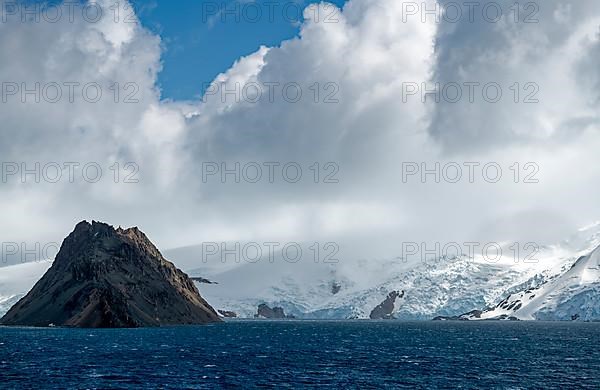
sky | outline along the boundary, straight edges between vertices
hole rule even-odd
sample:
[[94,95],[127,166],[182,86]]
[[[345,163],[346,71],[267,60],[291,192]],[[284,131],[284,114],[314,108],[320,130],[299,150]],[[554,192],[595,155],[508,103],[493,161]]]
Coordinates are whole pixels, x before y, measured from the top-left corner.
[[[225,71],[239,58],[256,52],[262,46],[278,46],[281,42],[297,36],[301,24],[304,19],[302,11],[307,5],[315,2],[300,0],[285,2],[275,2],[263,1],[256,3],[233,0],[225,1],[187,0],[179,1],[157,0],[155,1],[137,1],[132,3],[142,25],[160,36],[163,43],[162,70],[158,76],[158,85],[164,99],[181,100],[201,98],[206,88],[218,74]],[[344,1],[336,0],[331,4],[342,5]]]
[[[327,3],[306,5],[301,22],[262,17],[257,23],[224,19],[218,14],[203,23],[203,9],[212,15],[215,3],[154,1],[133,7],[134,15],[124,2],[100,1],[75,5],[72,19],[62,3],[60,17],[52,9],[23,15],[2,0],[0,79],[2,182],[0,188],[1,235],[4,243],[60,243],[80,219],[99,220],[118,226],[138,226],[162,249],[226,241],[337,243],[341,256],[371,258],[399,256],[404,242],[510,242],[546,244],[562,240],[579,228],[600,219],[600,205],[597,201],[599,164],[600,3],[594,0],[527,2],[514,7],[514,1],[484,2],[474,10],[462,9],[459,18],[449,1],[352,0],[334,5]],[[446,16],[437,20],[426,12],[446,4]]]

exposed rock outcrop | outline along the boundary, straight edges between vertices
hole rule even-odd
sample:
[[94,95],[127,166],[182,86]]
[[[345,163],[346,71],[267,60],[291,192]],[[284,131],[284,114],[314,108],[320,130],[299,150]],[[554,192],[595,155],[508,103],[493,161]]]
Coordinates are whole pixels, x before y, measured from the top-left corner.
[[263,303],[258,306],[257,314],[253,317],[257,318],[278,319],[287,319],[285,318],[291,319],[296,318],[293,316],[287,316],[285,313],[283,308],[279,307],[275,307],[271,308],[267,304]]
[[220,321],[218,314],[200,295],[192,280],[163,257],[159,251],[137,227],[126,229],[115,229],[107,224],[96,222],[89,223],[84,221],[78,224],[70,235],[64,240],[53,264],[27,295],[14,305],[0,321],[4,325],[47,326],[100,327],[136,327],[206,323]]
[[205,278],[201,277],[190,277],[190,279],[196,282],[206,284],[218,284],[218,282],[215,282]]
[[432,319],[435,321],[469,321],[473,320],[500,321],[519,321],[518,317],[512,316],[507,315],[509,314],[504,314],[494,317],[482,318],[482,315],[486,312],[479,310],[475,310],[456,316],[438,316]]
[[473,318],[477,319],[481,318],[482,311],[480,310],[473,310],[473,311],[457,316],[438,316],[432,319],[435,321],[467,321]]
[[218,310],[218,313],[222,315],[223,317],[228,318],[236,318],[238,314],[232,311],[222,310]]
[[340,292],[340,291],[342,287],[339,283],[333,282],[331,288],[331,293],[334,295]]
[[404,295],[404,291],[391,291],[388,295],[384,301],[378,305],[371,311],[370,315],[370,319],[393,319],[393,313],[395,306],[395,302],[397,298],[402,298]]

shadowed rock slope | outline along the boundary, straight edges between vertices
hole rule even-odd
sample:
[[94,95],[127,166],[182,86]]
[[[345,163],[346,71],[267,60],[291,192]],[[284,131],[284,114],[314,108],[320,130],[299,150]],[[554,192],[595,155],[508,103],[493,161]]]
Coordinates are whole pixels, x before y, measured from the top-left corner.
[[84,221],[78,224],[73,231],[64,241],[52,266],[35,285],[30,292],[12,307],[0,321],[1,325],[97,327],[109,328],[193,324],[199,324],[221,321],[216,312],[200,295],[192,280],[163,257],[158,250],[138,228],[116,229],[104,223]]

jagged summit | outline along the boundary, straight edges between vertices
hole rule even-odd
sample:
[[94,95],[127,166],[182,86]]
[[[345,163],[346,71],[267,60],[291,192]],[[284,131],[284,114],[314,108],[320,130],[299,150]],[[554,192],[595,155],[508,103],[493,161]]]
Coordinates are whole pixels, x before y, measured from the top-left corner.
[[57,326],[102,327],[132,327],[206,323],[220,320],[217,313],[200,295],[192,280],[170,262],[166,260],[145,234],[136,227],[125,229],[113,227],[104,223],[82,221],[76,225],[72,233],[64,240],[52,266],[25,297],[12,307],[0,321],[3,325]]

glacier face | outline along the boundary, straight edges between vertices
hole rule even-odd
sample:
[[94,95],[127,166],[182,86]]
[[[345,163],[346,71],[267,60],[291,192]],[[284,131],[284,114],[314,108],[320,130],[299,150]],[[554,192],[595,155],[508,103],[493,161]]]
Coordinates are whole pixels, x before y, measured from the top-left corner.
[[[309,262],[289,263],[281,258],[250,263],[207,264],[206,267],[194,268],[192,263],[178,258],[178,252],[166,253],[168,258],[184,268],[189,275],[211,279],[219,284],[196,283],[202,294],[216,309],[235,311],[239,317],[253,318],[260,303],[283,307],[286,314],[299,318],[332,319],[368,318],[371,311],[384,300],[391,291],[405,291],[403,297],[396,300],[393,313],[394,318],[402,320],[428,320],[438,316],[453,317],[478,309],[482,313],[463,315],[462,319],[485,319],[513,317],[524,320],[600,320],[600,248],[600,223],[579,231],[568,239],[558,244],[541,248],[537,255],[538,263],[516,263],[509,255],[492,264],[479,257],[440,258],[434,261],[422,262],[405,262],[401,258],[342,260],[335,264]],[[28,291],[50,266],[50,261],[29,263],[0,268],[0,316]]]

